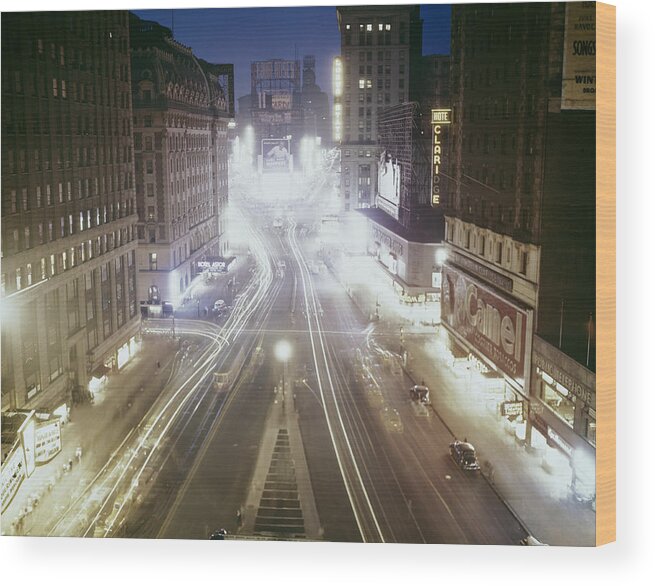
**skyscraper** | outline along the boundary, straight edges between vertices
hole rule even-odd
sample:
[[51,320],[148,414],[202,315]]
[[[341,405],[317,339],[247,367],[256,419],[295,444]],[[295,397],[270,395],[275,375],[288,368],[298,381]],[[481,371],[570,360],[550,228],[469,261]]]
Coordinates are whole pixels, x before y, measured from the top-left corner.
[[[573,484],[593,483],[593,474],[577,465],[583,460],[593,462],[595,439],[595,342],[593,332],[595,308],[595,58],[593,54],[595,4],[585,2],[561,4],[454,5],[452,12],[452,44],[451,87],[453,110],[448,197],[445,204],[448,261],[443,273],[442,320],[453,343],[480,359],[482,368],[497,372],[503,379],[508,418],[518,427],[521,438],[531,448],[544,450],[545,457],[571,466]],[[474,305],[480,309],[476,315],[468,315]]]
[[135,123],[134,136],[139,247],[137,252],[139,300],[147,303],[177,302],[199,270],[197,263],[225,255],[228,247],[226,236],[226,210],[228,194],[228,152],[227,123],[234,114],[233,69],[232,65],[213,65],[195,57],[190,49],[175,41],[170,30],[156,23],[141,20],[133,15],[131,30],[132,54],[132,93]]
[[3,84],[2,89],[2,409],[32,408],[63,413],[93,375],[108,367],[120,368],[132,352],[139,325],[136,291],[136,211],[130,89],[130,51],[128,13],[121,11],[90,12],[4,13],[2,21]]
[[334,85],[335,105],[333,114],[334,140],[341,143],[342,167],[340,191],[345,211],[373,205],[374,200],[379,152],[377,137],[378,112],[380,108],[409,101],[415,93],[418,80],[414,73],[419,63],[422,49],[422,23],[419,6],[353,6],[336,8],[341,40],[341,55],[336,59]]

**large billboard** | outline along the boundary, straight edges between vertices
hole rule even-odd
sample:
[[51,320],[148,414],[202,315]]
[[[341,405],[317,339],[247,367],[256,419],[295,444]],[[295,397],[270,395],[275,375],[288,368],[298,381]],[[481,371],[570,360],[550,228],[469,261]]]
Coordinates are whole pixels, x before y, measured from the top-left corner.
[[290,139],[284,138],[285,139],[262,139],[262,168],[264,172],[291,172]]
[[442,323],[469,343],[477,351],[486,357],[501,371],[515,380],[525,388],[531,345],[532,311],[521,308],[496,293],[471,277],[449,265],[444,265],[442,272],[442,292],[441,315]]
[[596,74],[596,2],[571,2],[566,4],[562,85],[562,109],[595,110]]
[[378,166],[378,207],[397,219],[400,196],[401,178],[402,167],[393,156],[386,150],[381,154]]

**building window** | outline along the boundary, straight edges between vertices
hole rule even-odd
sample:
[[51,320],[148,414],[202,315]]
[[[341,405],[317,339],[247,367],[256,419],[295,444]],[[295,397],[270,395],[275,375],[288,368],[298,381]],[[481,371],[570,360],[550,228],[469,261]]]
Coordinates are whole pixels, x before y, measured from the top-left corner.
[[528,274],[527,273],[528,257],[528,252],[523,250],[521,250],[519,254],[520,258],[520,263],[519,272],[524,275]]
[[150,253],[149,256],[149,267],[151,271],[156,271],[157,269],[157,253]]
[[502,262],[502,249],[503,247],[502,242],[497,242],[496,245],[496,263],[501,264]]

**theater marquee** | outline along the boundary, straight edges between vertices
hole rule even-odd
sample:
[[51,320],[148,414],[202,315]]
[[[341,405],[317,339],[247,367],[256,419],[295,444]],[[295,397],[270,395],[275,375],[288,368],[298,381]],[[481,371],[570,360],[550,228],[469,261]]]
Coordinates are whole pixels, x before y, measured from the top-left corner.
[[451,109],[434,109],[431,111],[432,135],[432,176],[431,203],[432,207],[439,207],[441,204],[441,169],[443,157],[445,150],[443,142],[444,137],[442,127],[451,124]]

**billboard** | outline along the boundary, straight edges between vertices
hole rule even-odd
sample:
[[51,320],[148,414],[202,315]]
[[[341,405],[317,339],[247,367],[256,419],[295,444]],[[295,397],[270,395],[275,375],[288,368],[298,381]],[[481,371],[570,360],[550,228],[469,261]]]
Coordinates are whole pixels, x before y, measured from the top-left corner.
[[441,170],[445,149],[443,143],[443,125],[451,125],[451,109],[431,109],[432,139],[432,160],[431,203],[432,208],[441,206]]
[[445,265],[443,269],[441,315],[442,323],[465,340],[481,354],[488,358],[498,369],[524,386],[526,379],[526,366],[529,366],[528,356],[531,351],[531,342],[532,312],[521,308],[496,293],[471,277],[449,265]]
[[290,110],[292,107],[292,97],[291,93],[279,93],[271,95],[271,105],[274,110]]
[[398,209],[400,197],[400,191],[402,167],[393,156],[386,150],[381,153],[378,166],[378,194],[377,203],[378,207],[396,219],[398,218]]
[[290,145],[290,139],[285,138],[283,139],[262,139],[262,168],[264,172],[291,172]]
[[562,109],[587,110],[595,110],[596,74],[596,2],[572,2],[566,4],[562,85]]

